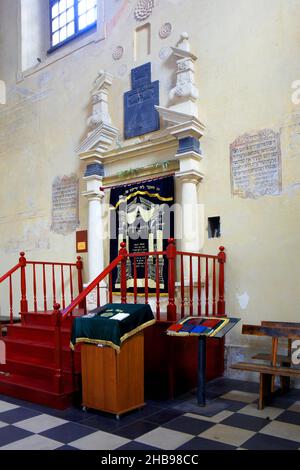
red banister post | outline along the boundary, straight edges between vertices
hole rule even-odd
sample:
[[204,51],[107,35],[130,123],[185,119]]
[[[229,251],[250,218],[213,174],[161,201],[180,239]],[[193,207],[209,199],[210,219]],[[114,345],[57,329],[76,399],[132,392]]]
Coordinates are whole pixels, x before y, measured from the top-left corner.
[[122,256],[121,265],[121,290],[120,288],[121,294],[121,303],[127,304],[127,271],[126,267],[127,261],[127,257],[128,253],[126,247],[126,243],[122,242],[120,246],[121,246],[120,250],[119,251],[119,256]]
[[53,309],[52,321],[54,326],[54,332],[55,344],[54,353],[55,373],[54,378],[55,384],[55,388],[57,393],[61,394],[63,393],[62,368],[62,353],[61,330],[61,319],[60,304],[54,304]]
[[[78,279],[78,293],[80,294],[83,290],[83,278],[82,274],[83,268],[83,262],[81,256],[79,256],[78,255],[76,264]],[[86,307],[86,299],[79,304],[79,308],[81,308],[85,309]]]
[[171,237],[168,241],[167,253],[168,265],[168,291],[169,299],[167,309],[167,317],[168,321],[177,321],[177,315],[175,301],[175,271],[176,269],[175,264],[177,251],[176,250],[175,240]]
[[24,313],[28,312],[28,304],[26,296],[26,265],[27,263],[24,252],[21,252],[20,255],[19,261],[21,273],[21,280],[20,278],[21,285],[21,293],[20,310],[23,314]]
[[83,264],[82,259],[79,255],[77,258],[76,266],[78,273],[78,291],[80,294],[83,290],[83,280],[82,276]]
[[218,315],[224,315],[225,313],[225,271],[226,255],[224,251],[225,249],[222,245],[219,249],[220,251],[218,255],[219,271],[219,295],[217,311]]

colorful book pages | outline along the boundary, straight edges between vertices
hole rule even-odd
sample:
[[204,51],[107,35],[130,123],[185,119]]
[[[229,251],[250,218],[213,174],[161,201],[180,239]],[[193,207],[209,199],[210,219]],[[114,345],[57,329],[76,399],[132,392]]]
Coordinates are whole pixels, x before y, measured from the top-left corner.
[[183,325],[181,324],[175,324],[171,326],[168,328],[168,332],[169,331],[177,332],[181,330]]
[[190,333],[195,327],[194,323],[189,321],[185,322],[187,323],[184,323],[180,331],[181,332],[185,332]]
[[202,322],[201,326],[204,326],[212,329],[216,329],[223,321],[218,319],[209,319]]
[[194,328],[191,332],[191,333],[204,334],[208,334],[213,330],[204,326],[199,325],[195,327]]

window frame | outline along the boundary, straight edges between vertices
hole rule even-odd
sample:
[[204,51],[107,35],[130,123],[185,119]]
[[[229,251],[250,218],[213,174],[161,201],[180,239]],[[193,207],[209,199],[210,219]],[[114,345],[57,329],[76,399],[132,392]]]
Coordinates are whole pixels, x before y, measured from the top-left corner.
[[[52,33],[53,35],[52,26],[52,6],[60,0],[49,0],[49,25],[50,47],[47,52],[48,55],[73,41],[77,38],[79,38],[89,32],[97,29],[98,19],[98,13],[96,21],[92,24],[79,31],[78,28],[78,18],[79,20],[78,11],[78,0],[74,0],[74,21],[75,33],[64,40],[64,41],[60,42],[54,46],[52,46]],[[98,9],[99,5],[97,0],[97,12],[99,11]]]

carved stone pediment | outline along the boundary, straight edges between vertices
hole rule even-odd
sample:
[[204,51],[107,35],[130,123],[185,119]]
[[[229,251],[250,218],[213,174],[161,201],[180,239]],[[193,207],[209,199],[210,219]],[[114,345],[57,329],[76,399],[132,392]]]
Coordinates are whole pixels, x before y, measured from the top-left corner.
[[195,82],[195,63],[197,60],[197,56],[190,51],[189,37],[187,33],[182,33],[180,40],[176,47],[172,47],[173,54],[177,59],[177,69],[176,71],[177,79],[175,87],[170,91],[169,96],[171,105],[169,108],[176,111],[198,117],[198,108],[197,103],[199,96],[199,92]]
[[117,128],[113,126],[109,110],[109,91],[113,81],[112,75],[108,72],[100,71],[94,82],[91,92],[93,109],[92,114],[87,121],[88,128],[89,130],[86,138],[81,143],[76,151],[80,154],[87,151],[96,150],[101,153],[106,151],[113,147],[116,141],[119,132]]

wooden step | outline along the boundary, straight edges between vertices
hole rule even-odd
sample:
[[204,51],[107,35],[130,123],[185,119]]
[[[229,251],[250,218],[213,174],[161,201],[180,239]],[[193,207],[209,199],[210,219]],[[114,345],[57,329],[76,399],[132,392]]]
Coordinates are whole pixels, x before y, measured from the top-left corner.
[[[54,367],[55,353],[55,347],[53,343],[45,342],[41,343],[41,342],[26,340],[19,340],[4,338],[4,341],[6,345],[6,353],[7,359],[13,359],[18,361],[33,362],[35,358],[39,358],[40,363],[46,366]],[[63,369],[67,369],[71,367],[72,353],[71,349],[67,346],[62,347],[62,365]],[[80,353],[76,351],[74,355],[75,363],[75,370],[80,371]]]
[[[40,326],[53,326],[53,311],[47,311],[43,312],[33,312],[21,313],[21,318],[22,324]],[[83,312],[83,309],[78,309],[73,312],[73,316],[70,316],[63,320],[63,327],[71,327],[73,318],[78,316],[82,316]]]
[[[43,380],[45,384],[50,382],[51,387],[51,382],[56,373],[56,369],[54,367],[48,366],[42,364],[26,362],[20,360],[16,360],[8,359],[5,365],[0,365],[0,371],[3,372],[12,374],[21,375],[28,377],[32,377]],[[75,373],[70,369],[62,371],[63,375],[63,383],[70,389],[74,388],[74,389],[78,390],[79,386],[79,372]]]
[[32,377],[27,377],[15,374],[12,374],[8,376],[4,376],[0,375],[0,394],[14,397],[20,399],[59,409],[64,409],[72,405],[73,399],[73,390],[66,390],[63,394],[58,394],[52,391],[47,390],[47,384],[39,379]]
[[[49,326],[45,326],[27,325],[18,324],[16,325],[7,325],[7,338],[11,339],[20,340],[25,340],[36,341],[40,343],[44,342],[54,344],[55,338],[55,332],[54,327]],[[65,346],[69,346],[71,337],[71,328],[62,328],[62,335],[61,333],[62,344]]]
[[6,325],[6,336],[2,338],[6,346],[6,364],[0,366],[0,371],[6,374],[0,374],[0,394],[6,395],[56,408],[63,409],[72,404],[73,397],[77,395],[81,384],[80,376],[81,366],[80,347],[73,353],[70,348],[71,331],[74,316],[82,316],[83,310],[77,310],[73,317],[69,317],[62,322],[61,334],[62,374],[61,381],[63,393],[57,394],[58,386],[57,382],[55,330],[52,311],[42,312],[30,312],[21,314],[21,322]]

